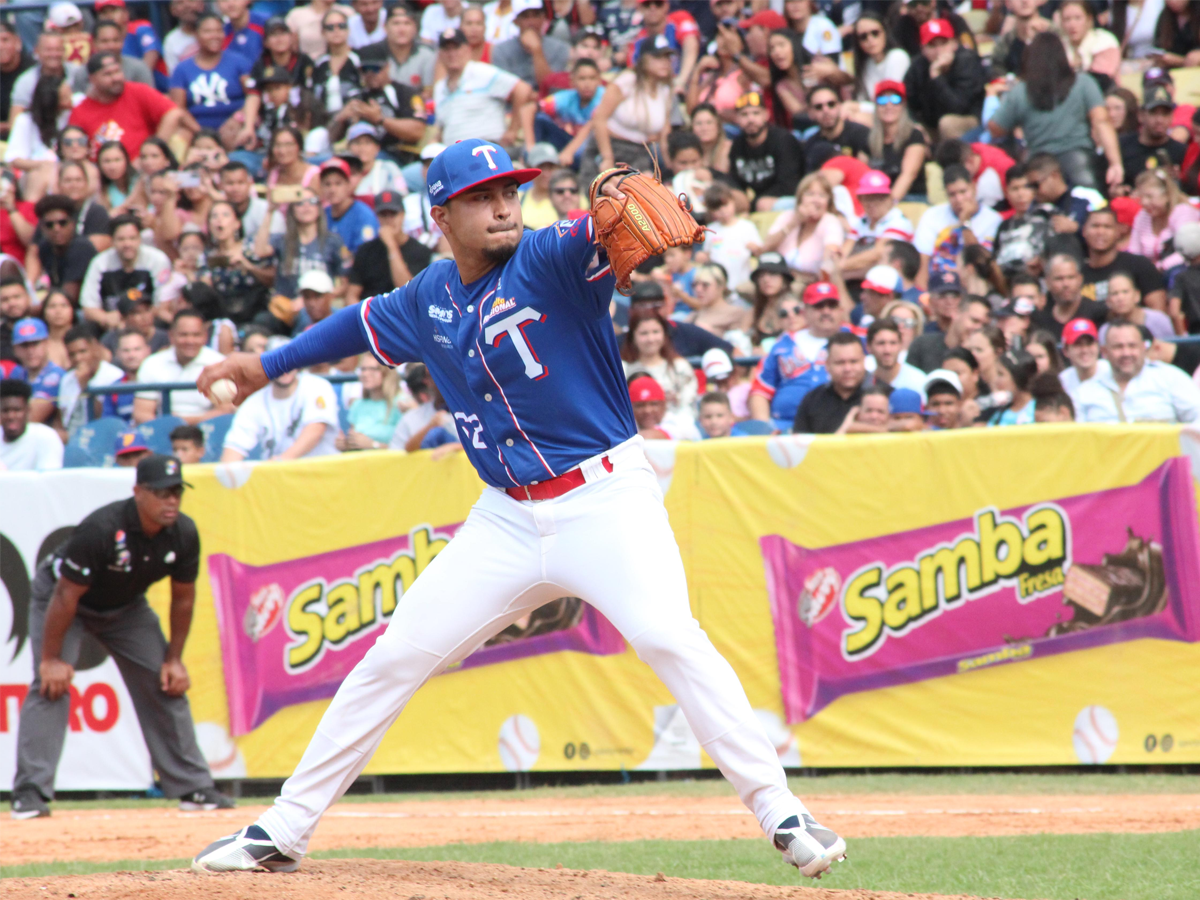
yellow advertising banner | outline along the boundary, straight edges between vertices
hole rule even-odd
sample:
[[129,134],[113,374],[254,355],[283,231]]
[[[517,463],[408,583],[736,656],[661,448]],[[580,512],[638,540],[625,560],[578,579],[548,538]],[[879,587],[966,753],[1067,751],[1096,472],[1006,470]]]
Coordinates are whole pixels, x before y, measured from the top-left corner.
[[[1194,471],[1200,471],[1200,432],[1153,426],[1041,426],[896,436],[743,438],[694,444],[648,444],[687,571],[694,614],[740,677],[785,766],[978,766],[1200,762],[1200,539]],[[290,774],[339,682],[383,629],[404,590],[461,525],[483,487],[464,458],[381,452],[299,462],[189,466],[185,511],[197,521],[204,551],[192,634],[184,657],[192,677],[191,701],[202,743],[218,777],[276,777]],[[665,688],[584,598],[565,597],[518,623],[420,690],[385,739],[367,773],[699,768],[710,765]],[[160,585],[150,599],[166,621],[167,591]]]

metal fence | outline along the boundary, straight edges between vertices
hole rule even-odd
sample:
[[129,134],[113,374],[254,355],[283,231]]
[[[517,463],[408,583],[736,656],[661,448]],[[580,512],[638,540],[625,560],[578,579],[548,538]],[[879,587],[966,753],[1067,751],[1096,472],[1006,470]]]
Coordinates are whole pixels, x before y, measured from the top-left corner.
[[[159,416],[171,415],[171,395],[173,391],[196,390],[196,383],[190,382],[148,383],[128,382],[101,386],[90,386],[83,391],[89,397],[155,392],[160,394],[161,402]],[[334,384],[341,384],[360,381],[358,375],[353,372],[321,375]],[[89,405],[88,414],[89,421],[96,417],[94,405]]]

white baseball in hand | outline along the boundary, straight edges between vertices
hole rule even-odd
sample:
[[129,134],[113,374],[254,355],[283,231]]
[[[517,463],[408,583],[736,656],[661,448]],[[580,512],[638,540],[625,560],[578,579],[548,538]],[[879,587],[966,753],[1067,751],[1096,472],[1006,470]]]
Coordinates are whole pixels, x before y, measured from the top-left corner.
[[208,393],[210,398],[215,405],[224,405],[233,402],[237,394],[237,385],[232,379],[226,378],[222,378],[215,381],[210,387]]

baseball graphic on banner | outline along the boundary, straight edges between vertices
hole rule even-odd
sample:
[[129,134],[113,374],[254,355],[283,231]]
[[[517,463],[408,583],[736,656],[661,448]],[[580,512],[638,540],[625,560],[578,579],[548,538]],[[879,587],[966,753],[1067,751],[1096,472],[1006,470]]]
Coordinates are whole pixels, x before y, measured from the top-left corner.
[[1108,761],[1115,750],[1119,736],[1119,729],[1115,716],[1103,706],[1091,705],[1082,709],[1075,719],[1072,739],[1075,753],[1080,762],[1086,764],[1102,764]]
[[507,771],[513,772],[530,771],[536,763],[540,753],[540,737],[536,724],[525,715],[518,714],[510,717],[503,722],[499,731],[498,748],[502,763]]

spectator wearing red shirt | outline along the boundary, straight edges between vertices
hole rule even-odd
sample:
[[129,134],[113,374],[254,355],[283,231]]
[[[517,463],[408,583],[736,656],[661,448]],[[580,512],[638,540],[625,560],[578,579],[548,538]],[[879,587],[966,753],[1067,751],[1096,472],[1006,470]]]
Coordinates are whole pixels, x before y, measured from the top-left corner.
[[126,82],[118,54],[107,52],[93,55],[87,66],[91,86],[87,98],[71,112],[69,123],[83,128],[91,139],[93,149],[110,140],[120,141],[133,159],[139,155],[142,143],[154,134],[166,141],[183,125],[199,130],[192,117],[173,103],[169,98],[142,84]]
[[15,179],[10,171],[6,170],[0,173],[0,252],[13,257],[20,261],[24,261],[28,247],[39,219],[34,211],[34,204],[21,199]]
[[694,18],[683,10],[668,13],[668,0],[638,0],[643,19],[643,26],[630,44],[627,57],[627,66],[631,69],[635,68],[638,47],[644,38],[660,35],[664,35],[677,55],[678,65],[675,84],[677,90],[684,90],[699,57],[700,45],[700,30]]

